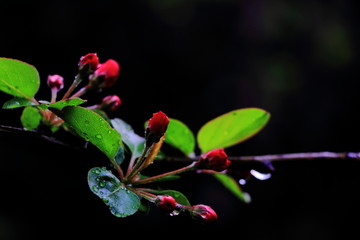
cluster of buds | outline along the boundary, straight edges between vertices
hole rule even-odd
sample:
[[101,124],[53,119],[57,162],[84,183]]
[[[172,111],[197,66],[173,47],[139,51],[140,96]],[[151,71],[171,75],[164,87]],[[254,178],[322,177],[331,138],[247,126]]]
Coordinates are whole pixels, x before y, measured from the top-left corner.
[[[76,76],[74,81],[61,100],[65,100],[81,96],[91,89],[100,89],[111,87],[115,84],[119,76],[120,70],[120,66],[118,62],[112,59],[109,59],[103,63],[100,63],[96,53],[88,53],[80,58],[78,65],[78,73]],[[95,109],[95,108],[106,111],[115,111],[121,106],[121,99],[116,95],[111,95],[104,97],[101,103],[87,108],[91,109]],[[57,74],[49,75],[46,82],[51,90],[51,103],[56,102],[57,98],[57,94],[64,86],[64,78]],[[72,93],[82,80],[88,80],[87,85],[75,93],[73,95]],[[54,124],[54,116],[50,113],[45,113],[47,119]]]

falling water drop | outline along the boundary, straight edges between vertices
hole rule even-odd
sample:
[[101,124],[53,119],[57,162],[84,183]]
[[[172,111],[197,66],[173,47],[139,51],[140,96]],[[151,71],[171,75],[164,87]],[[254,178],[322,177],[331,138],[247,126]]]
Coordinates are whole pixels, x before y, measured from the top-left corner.
[[261,180],[266,180],[270,178],[271,177],[271,173],[262,173],[257,171],[253,169],[251,170],[250,171],[251,175],[255,177],[256,179]]

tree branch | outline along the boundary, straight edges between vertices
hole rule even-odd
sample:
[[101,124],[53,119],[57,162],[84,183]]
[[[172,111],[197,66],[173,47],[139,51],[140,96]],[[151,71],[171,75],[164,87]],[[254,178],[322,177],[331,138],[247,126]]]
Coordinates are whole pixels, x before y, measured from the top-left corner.
[[[320,152],[310,152],[296,153],[274,154],[261,155],[247,156],[229,156],[229,160],[236,162],[245,162],[243,163],[260,162],[265,163],[286,161],[293,160],[308,160],[331,159],[341,159],[356,160],[360,160],[360,152],[335,152],[324,151]],[[26,130],[26,129],[9,126],[0,125],[0,132],[6,132],[18,134],[28,134],[43,138],[44,139],[53,143],[59,144],[64,146],[68,146],[74,148],[74,145],[67,143],[50,136],[44,134],[38,131],[32,130]],[[164,160],[168,162],[188,162],[195,161],[199,159],[199,157],[192,158],[180,157],[166,157]]]
[[[228,156],[229,160],[236,162],[242,162],[246,163],[257,162],[267,163],[272,162],[276,162],[294,160],[307,160],[330,159],[341,159],[360,160],[360,152],[335,152],[324,151],[320,152],[310,152],[296,153],[274,154],[261,155],[247,156]],[[180,162],[187,162],[196,160],[199,158],[192,159],[188,158],[170,157],[166,157],[165,160],[171,162],[171,161]]]

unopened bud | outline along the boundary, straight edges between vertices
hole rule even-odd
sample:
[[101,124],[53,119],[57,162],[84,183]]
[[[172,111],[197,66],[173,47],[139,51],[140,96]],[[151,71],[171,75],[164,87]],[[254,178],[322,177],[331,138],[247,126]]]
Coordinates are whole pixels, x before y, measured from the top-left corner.
[[177,203],[176,202],[176,201],[172,196],[168,195],[161,195],[156,198],[155,202],[157,206],[161,210],[164,212],[168,213],[172,213],[176,208]]
[[215,211],[209,206],[201,204],[199,205],[195,205],[191,207],[190,213],[192,217],[203,222],[209,223],[213,222],[217,220],[217,215]]
[[226,169],[227,169],[231,162],[228,158],[227,154],[225,153],[224,149],[220,148],[219,149],[215,149],[201,155],[199,160],[198,163],[198,167],[201,168],[210,169],[216,171],[222,171]]
[[116,95],[110,95],[105,97],[104,97],[100,106],[101,109],[108,109],[112,111],[115,111],[120,107],[121,103],[121,99]]
[[78,65],[79,69],[79,72],[87,73],[89,74],[94,72],[97,68],[99,64],[99,59],[96,53],[89,53],[81,57]]
[[166,114],[165,114],[161,111],[154,113],[153,112],[153,116],[148,122],[145,135],[146,138],[148,143],[155,143],[159,141],[160,139],[165,133],[167,129],[168,125],[170,121]]
[[50,88],[58,91],[64,87],[64,80],[62,76],[56,74],[54,75],[49,75],[47,79],[47,83]]
[[115,60],[109,59],[104,63],[100,64],[100,65],[90,77],[89,79],[90,83],[91,86],[99,88],[105,88],[113,86],[116,82],[119,76],[120,69],[120,65]]

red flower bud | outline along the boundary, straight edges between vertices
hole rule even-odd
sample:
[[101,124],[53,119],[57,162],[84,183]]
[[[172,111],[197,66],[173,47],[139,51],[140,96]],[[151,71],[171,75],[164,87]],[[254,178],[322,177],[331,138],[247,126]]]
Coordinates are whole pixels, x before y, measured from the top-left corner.
[[191,207],[191,216],[196,219],[209,223],[213,222],[217,220],[217,215],[215,211],[210,207],[209,206],[200,204],[201,205],[195,205]]
[[121,103],[121,99],[116,95],[111,95],[104,97],[101,104],[100,108],[105,109],[110,109],[111,111],[115,111],[120,107]]
[[156,205],[163,211],[167,213],[171,213],[176,209],[176,205],[177,205],[176,201],[172,196],[168,195],[161,195],[160,197],[159,195],[155,201]]
[[230,164],[231,162],[228,158],[227,154],[225,153],[224,149],[220,148],[221,149],[215,149],[208,152],[202,155],[201,156],[198,163],[200,167],[203,167],[207,169],[211,169],[217,171],[222,171],[226,169]]
[[90,73],[94,72],[97,68],[99,64],[99,59],[96,53],[89,53],[84,56],[81,57],[78,65],[80,73],[81,72],[86,72]]
[[54,75],[49,75],[47,79],[47,83],[50,88],[52,89],[56,89],[58,91],[64,87],[64,80],[62,76],[56,74]]
[[90,77],[90,84],[99,88],[104,88],[113,86],[116,82],[118,78],[120,70],[120,65],[114,60],[110,59],[105,62],[106,63],[100,64],[100,65]]
[[156,113],[153,113],[153,117],[149,119],[148,124],[146,130],[145,136],[147,140],[147,144],[155,143],[159,141],[160,139],[165,133],[167,129],[168,125],[170,121],[166,114],[164,114],[164,113],[160,111]]

